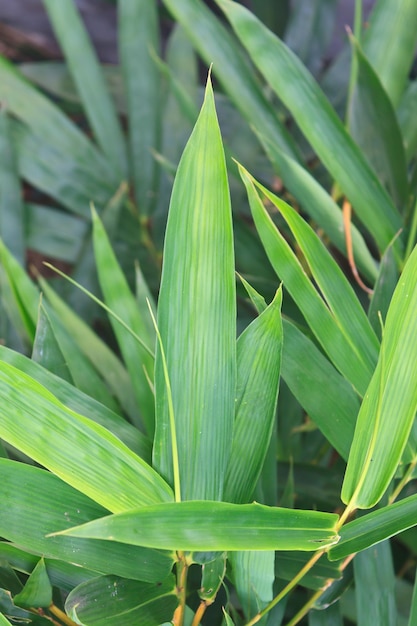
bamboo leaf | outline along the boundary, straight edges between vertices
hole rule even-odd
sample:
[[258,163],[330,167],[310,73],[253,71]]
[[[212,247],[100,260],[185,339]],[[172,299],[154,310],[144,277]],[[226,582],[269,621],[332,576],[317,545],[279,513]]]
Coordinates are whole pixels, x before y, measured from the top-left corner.
[[36,381],[5,362],[0,362],[0,437],[52,471],[58,476],[110,510],[115,511],[127,510],[133,506],[172,499],[172,491],[156,472],[103,427],[72,411],[59,402],[51,393]]
[[417,292],[415,288],[417,280],[417,247],[408,260],[394,292],[387,315],[379,360],[359,413],[342,490],[342,499],[349,507],[370,508],[380,500],[395,472],[407,442],[417,407],[417,389],[415,382],[417,375],[417,320],[415,314],[417,303]]
[[347,460],[354,433],[355,424],[360,405],[359,398],[347,380],[340,375],[313,342],[292,323],[287,319],[283,320],[284,334],[282,366],[282,376],[285,381],[298,401],[327,439],[343,458]]
[[[156,551],[112,542],[101,543],[94,540],[77,539],[68,537],[51,538],[46,535],[59,529],[63,530],[76,523],[84,523],[106,514],[106,510],[49,472],[26,464],[0,458],[1,481],[0,486],[2,513],[0,517],[0,533],[3,538],[35,555],[40,555],[54,560],[56,567],[60,561],[73,564],[79,571],[79,575],[91,577],[91,572],[117,575],[136,580],[155,582],[168,576],[173,564],[173,556]],[[0,543],[0,549],[10,548],[11,544]]]
[[197,551],[250,550],[293,550],[314,551],[335,543],[338,539],[335,529],[338,518],[336,514],[268,507],[256,503],[239,505],[205,500],[174,503],[145,507],[117,515],[110,516],[64,531],[73,536],[115,540],[123,543],[168,549]]
[[395,503],[380,509],[371,512],[361,516],[357,519],[344,525],[339,531],[340,537],[340,543],[329,550],[328,554],[330,561],[342,559],[350,554],[355,553],[368,548],[403,531],[416,525],[417,496],[413,495],[403,499]]
[[44,96],[26,80],[12,64],[2,57],[0,61],[0,81],[1,87],[0,94],[3,101],[7,102],[9,111],[28,126],[38,139],[37,149],[43,143],[53,146],[62,155],[69,154],[78,164],[79,169],[85,172],[86,177],[97,182],[101,181],[103,187],[117,187],[118,181],[110,165],[104,157],[78,128],[48,98]]
[[376,623],[381,626],[390,626],[397,621],[398,616],[395,591],[396,581],[389,542],[384,542],[360,553],[354,558],[355,597],[356,601],[358,625],[367,625],[371,623]]
[[96,54],[73,0],[62,0],[58,3],[50,0],[42,0],[46,9],[58,41],[65,55],[70,72],[80,94],[85,111],[98,143],[114,169],[120,177],[127,177],[127,160],[125,143],[120,124],[112,101]]
[[159,104],[160,100],[158,70],[151,56],[151,51],[159,53],[158,13],[155,0],[119,0],[118,5],[118,20],[120,55],[129,122],[129,145],[136,203],[141,213],[148,215],[152,206],[155,181],[155,162],[150,152],[158,147]]
[[132,383],[126,369],[114,353],[74,311],[60,298],[47,281],[38,278],[40,285],[49,303],[70,334],[72,340],[90,361],[106,383],[113,396],[118,400],[119,404],[134,422],[138,414]]
[[176,594],[175,580],[173,576],[154,584],[128,580],[114,576],[103,576],[88,581],[80,585],[71,592],[65,602],[65,609],[70,618],[77,623],[93,626],[102,626],[106,624],[116,624],[120,626],[130,626],[135,623],[144,626],[154,626],[171,619],[178,602]]
[[[155,334],[149,331],[149,313],[147,308],[139,309],[137,302],[118,263],[103,225],[94,210],[93,212],[93,239],[97,270],[100,284],[106,304],[146,345],[153,349],[155,344]],[[129,332],[110,315],[110,320],[128,371],[135,394],[137,404],[148,435],[152,437],[154,430],[154,396],[148,381],[153,380],[154,359],[144,347],[134,340]]]
[[[352,383],[359,393],[364,393],[373,371],[372,361],[376,358],[376,338],[350,286],[333,260],[306,224],[303,230],[303,242],[307,241],[320,256],[317,260],[312,258],[312,249],[306,249],[320,285],[325,291],[326,302],[319,294],[308,277],[300,262],[269,216],[257,192],[252,177],[241,167],[240,172],[247,191],[250,205],[256,227],[269,259],[277,274],[304,316],[310,327],[334,364],[345,377]],[[288,219],[293,223],[291,208],[271,193],[262,188]],[[340,283],[341,294],[336,293],[326,275],[327,268],[331,273],[332,279]],[[354,347],[357,342],[357,331],[364,338],[365,350]],[[296,222],[297,235],[301,231],[302,225],[300,217]],[[352,319],[346,316],[346,310],[351,311]]]
[[[369,25],[364,36],[364,52],[372,64],[393,104],[396,107],[405,88],[414,57],[414,53],[417,41],[417,33],[415,27],[417,19],[417,7],[413,0],[399,0],[395,2],[388,0],[379,0],[375,5],[369,20]],[[386,56],[386,48],[387,42],[401,42],[401,45],[393,46],[392,54]]]
[[[234,414],[236,351],[236,305],[231,211],[224,155],[211,86],[208,82],[203,106],[194,130],[182,156],[172,194],[164,250],[164,260],[158,308],[158,326],[166,356],[174,410],[182,499],[221,499],[225,473],[230,454]],[[156,428],[154,446],[154,466],[172,483],[173,479],[170,425],[161,351],[157,349],[156,358],[155,388],[156,394]]]
[[[270,602],[273,598],[273,586],[275,575],[275,553],[272,551],[240,551],[231,553],[230,558],[233,569],[233,581],[247,621],[252,618]],[[257,622],[262,626],[267,623],[268,616]]]
[[236,411],[231,455],[225,481],[224,500],[234,502],[247,502],[251,499],[265,459],[275,420],[279,383],[282,342],[282,332],[281,311],[282,293],[281,288],[277,293],[274,300],[264,312],[250,324],[240,336],[237,343],[237,374]]
[[24,608],[39,607],[48,608],[52,602],[52,586],[46,570],[44,559],[40,559],[26,582],[24,587],[21,592],[15,595],[13,599],[16,605]]
[[24,224],[25,210],[22,202],[20,184],[17,172],[15,152],[11,137],[9,125],[9,120],[4,110],[0,109],[0,236],[7,244],[17,260],[24,266],[25,254],[25,241]]
[[[342,212],[339,206],[316,179],[303,167],[293,159],[287,155],[268,137],[259,137],[271,161],[276,167],[280,176],[291,193],[301,204],[303,208],[310,216],[326,233],[330,238],[332,242],[345,256],[347,254]],[[377,267],[361,233],[355,225],[351,224],[352,241],[355,259],[358,268],[373,282],[377,275]]]
[[235,40],[221,23],[201,0],[164,0],[165,5],[179,23],[183,26],[196,49],[208,65],[212,63],[216,77],[229,97],[246,120],[258,130],[264,136],[269,137],[278,144],[283,151],[296,159],[300,158],[294,141],[263,93],[258,80],[252,68],[247,62]]
[[239,4],[228,0],[217,0],[252,59],[277,95],[291,112],[295,120],[325,166],[339,185],[344,194],[348,197],[358,216],[372,234],[381,250],[385,249],[401,227],[401,221],[399,215],[386,192],[378,181],[363,155],[347,133],[337,115],[311,75],[293,53],[246,9]]
[[349,118],[349,126],[353,137],[393,199],[397,207],[401,210],[405,206],[408,196],[407,168],[403,141],[394,108],[377,75],[356,41],[352,37],[352,44],[357,66],[357,77],[350,105]]

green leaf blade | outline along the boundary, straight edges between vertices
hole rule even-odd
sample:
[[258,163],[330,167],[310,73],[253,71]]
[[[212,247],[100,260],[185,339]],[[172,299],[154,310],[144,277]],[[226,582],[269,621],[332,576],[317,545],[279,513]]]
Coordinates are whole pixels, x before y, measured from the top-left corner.
[[[181,484],[181,497],[185,499],[221,499],[224,477],[230,454],[234,414],[236,355],[236,305],[231,212],[223,148],[215,110],[212,89],[208,84],[202,111],[180,162],[173,190],[165,240],[164,259],[158,310],[158,326],[166,355],[173,402]],[[156,426],[154,450],[154,463],[160,472],[172,483],[173,475],[169,413],[161,353],[159,348],[156,357],[155,389],[156,393]]]
[[78,12],[76,6],[72,0],[64,0],[58,3],[50,0],[42,0],[51,21],[57,38],[65,54],[71,73],[81,97],[84,108],[100,147],[120,177],[127,177],[127,161],[125,144],[120,124],[108,92],[106,83],[95,52]]
[[282,343],[282,331],[281,312],[282,293],[281,288],[277,293],[274,300],[264,312],[250,324],[240,336],[237,343],[237,402],[231,456],[226,476],[224,498],[227,501],[239,503],[248,502],[251,498],[261,471],[270,440],[275,417],[279,383]]
[[370,508],[380,500],[394,474],[406,445],[417,407],[417,389],[415,382],[417,375],[417,322],[415,314],[417,303],[417,248],[415,248],[406,265],[394,292],[388,312],[382,341],[379,361],[363,401],[359,414],[342,490],[342,500],[351,507]]
[[205,500],[174,503],[146,507],[118,515],[109,516],[84,525],[70,529],[64,533],[74,536],[102,539],[111,539],[124,543],[171,550],[210,551],[237,550],[291,550],[314,551],[332,544],[338,540],[335,529],[338,518],[335,514],[269,507],[255,503],[240,505]]
[[381,250],[386,248],[401,227],[400,217],[395,207],[358,148],[349,136],[338,117],[312,77],[293,53],[246,9],[239,4],[228,0],[217,0],[230,21],[235,31],[257,66],[276,93],[293,115],[297,123],[325,166],[335,179],[354,207],[358,216],[372,234]]
[[0,365],[0,437],[49,469],[64,480],[110,510],[121,511],[142,504],[172,499],[172,493],[169,487],[156,472],[103,427],[65,407],[48,391],[37,382],[3,361]]

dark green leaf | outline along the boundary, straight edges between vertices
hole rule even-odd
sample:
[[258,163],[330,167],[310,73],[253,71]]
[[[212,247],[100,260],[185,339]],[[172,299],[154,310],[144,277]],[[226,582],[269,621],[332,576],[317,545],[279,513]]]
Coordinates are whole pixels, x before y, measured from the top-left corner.
[[52,587],[47,572],[44,559],[40,559],[26,582],[22,591],[18,594],[14,596],[14,603],[22,608],[41,607],[45,608],[49,607],[52,602]]

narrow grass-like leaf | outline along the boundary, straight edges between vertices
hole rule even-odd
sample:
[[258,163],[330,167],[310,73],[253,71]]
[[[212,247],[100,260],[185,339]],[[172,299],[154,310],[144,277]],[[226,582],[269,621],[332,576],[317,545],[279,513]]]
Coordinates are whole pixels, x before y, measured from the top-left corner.
[[146,583],[119,578],[115,576],[103,576],[88,581],[75,588],[69,595],[65,603],[66,614],[77,623],[92,626],[104,626],[104,624],[116,624],[120,626],[130,626],[135,623],[141,626],[155,626],[171,619],[178,602],[174,577],[172,576],[155,584]]
[[12,626],[11,622],[7,619],[6,618],[3,614],[4,613],[0,613],[0,625],[3,626]]
[[415,118],[417,107],[417,81],[410,82],[402,98],[397,111],[398,122],[400,127],[401,134],[403,138],[407,163],[408,163],[415,153],[417,149],[417,126],[415,123]]
[[372,234],[381,250],[385,249],[401,227],[400,217],[388,195],[380,184],[363,155],[345,130],[340,120],[313,78],[295,55],[245,8],[238,3],[227,0],[217,0],[256,65],[276,93],[290,111],[297,123],[325,166],[329,171],[353,205],[358,216]]
[[255,74],[245,58],[235,40],[221,23],[201,0],[164,0],[165,5],[176,19],[185,29],[195,48],[201,55],[208,65],[213,63],[214,73],[225,91],[246,120],[258,130],[264,136],[270,137],[274,141],[287,153],[297,160],[298,150],[294,141],[263,93]]
[[417,377],[417,319],[415,313],[417,306],[417,246],[407,262],[394,293],[387,315],[379,360],[359,413],[342,491],[342,498],[345,503],[349,503],[349,508],[371,508],[380,500],[395,472],[407,442],[417,407],[417,388],[415,384]]
[[[236,355],[236,311],[231,210],[223,148],[215,110],[212,88],[209,81],[200,115],[180,162],[172,194],[164,250],[164,262],[158,308],[158,326],[166,355],[175,416],[180,468],[181,499],[221,499],[224,477],[230,454],[234,414]],[[154,446],[154,466],[172,483],[173,475],[167,394],[160,350],[157,351],[155,380],[156,400],[156,428]]]
[[[38,325],[36,338],[35,338],[37,357],[40,350],[41,358],[36,359],[45,367],[52,363],[42,357],[42,344],[46,345],[46,351],[49,342],[55,342],[61,355],[61,364],[70,375],[69,380],[79,389],[102,403],[115,412],[119,412],[119,405],[92,364],[74,342],[70,334],[54,311],[48,311],[41,303],[40,321]],[[52,364],[55,360],[53,357]]]
[[335,529],[338,518],[336,514],[268,507],[256,503],[239,505],[205,500],[165,504],[144,507],[117,515],[112,515],[68,530],[64,532],[73,536],[119,541],[123,543],[166,549],[198,551],[249,550],[293,550],[314,551],[333,544],[339,539]]
[[401,532],[416,525],[417,521],[416,510],[417,512],[417,495],[412,495],[386,507],[371,512],[365,515],[361,516],[357,519],[342,526],[339,532],[340,536],[340,542],[328,551],[329,560],[337,560],[342,559],[350,554],[358,552],[372,546]]
[[237,372],[236,411],[231,455],[225,481],[224,500],[232,502],[247,502],[251,499],[265,459],[274,424],[278,394],[281,359],[282,339],[281,305],[282,292],[280,288],[274,300],[264,312],[250,324],[240,336],[237,343]]
[[[33,554],[65,561],[79,567],[81,575],[84,567],[101,574],[113,574],[136,580],[154,582],[167,577],[173,565],[173,559],[171,555],[152,550],[128,546],[113,542],[104,543],[93,540],[78,539],[67,537],[46,537],[47,534],[55,531],[59,528],[63,530],[77,523],[84,523],[102,516],[106,514],[106,510],[47,471],[14,461],[0,459],[0,468],[2,479],[0,483],[0,492],[2,504],[2,514],[0,518],[0,533],[2,537]],[[91,572],[87,571],[86,575],[91,577]]]
[[32,154],[32,158],[40,147],[39,139],[49,145],[54,146],[61,155],[69,154],[78,164],[79,169],[85,172],[85,176],[98,184],[100,180],[103,187],[118,185],[118,180],[114,171],[106,159],[70,119],[65,116],[58,107],[29,83],[10,62],[1,56],[0,61],[0,96],[3,101],[7,102],[8,110],[15,116],[29,126],[38,139],[37,149]]
[[[275,574],[277,578],[287,581],[291,581],[307,563],[311,555],[295,551],[277,551],[275,559]],[[328,579],[337,580],[341,578],[341,574],[340,563],[334,563],[324,559],[320,559],[305,575],[302,579],[301,584],[308,589],[316,590],[324,586]]]
[[412,626],[416,623],[417,617],[417,581],[414,581],[414,586],[412,600],[409,617],[408,626]]
[[40,252],[43,256],[66,261],[72,264],[76,262],[81,250],[83,242],[87,234],[88,225],[85,220],[54,208],[32,203],[25,203],[25,216],[27,247]]
[[374,287],[374,292],[372,296],[368,311],[368,317],[376,334],[381,338],[381,317],[384,324],[386,316],[392,297],[394,291],[398,281],[399,275],[393,252],[392,247],[388,247],[381,260],[380,264],[378,277]]
[[0,437],[55,473],[62,479],[112,511],[119,512],[140,505],[172,500],[172,491],[158,474],[106,429],[69,409],[62,404],[46,389],[36,381],[3,361],[0,365]]
[[[138,304],[116,259],[103,225],[94,210],[93,213],[93,236],[94,250],[99,280],[106,304],[124,323],[152,349],[154,347],[155,335],[149,331],[149,312],[147,308],[139,309]],[[133,339],[130,333],[110,315],[110,321],[113,328],[131,380],[140,414],[145,425],[147,433],[152,437],[154,430],[154,397],[148,381],[153,379],[154,359],[140,344]]]
[[24,208],[22,201],[20,183],[18,177],[14,149],[9,128],[9,120],[4,110],[0,108],[0,237],[5,241],[9,248],[21,265],[24,265],[25,255]]
[[[270,218],[256,190],[254,181],[242,167],[241,175],[246,188],[255,224],[266,252],[273,267],[297,305],[319,341],[337,368],[355,387],[359,393],[364,393],[372,373],[371,359],[374,348],[372,344],[376,339],[363,311],[359,311],[359,305],[349,285],[334,262],[319,242],[314,239],[315,246],[326,258],[325,267],[321,266],[319,276],[324,277],[324,273],[328,267],[342,288],[355,318],[349,321],[346,329],[346,318],[340,294],[332,293],[332,288],[325,276],[324,284],[329,300],[329,306],[336,306],[334,311],[330,310],[310,280],[297,257]],[[355,345],[356,335],[352,335],[352,328],[358,328],[364,339],[366,347],[363,355]],[[271,194],[274,201],[280,207],[287,205]],[[284,214],[289,214],[291,210],[288,206]],[[315,237],[312,232],[307,232],[310,237]],[[316,270],[321,258],[315,264]],[[363,316],[368,327],[364,324]],[[307,224],[304,230],[308,229]]]
[[[297,213],[293,208],[256,181],[252,181],[261,191],[278,209],[290,228],[307,263],[312,275],[340,330],[351,344],[351,350],[358,362],[369,377],[374,369],[378,355],[379,342],[360,303],[349,282],[320,239],[306,222]],[[245,171],[243,176],[249,176]],[[360,349],[356,344],[360,343]]]
[[118,19],[120,55],[129,122],[129,138],[132,174],[136,201],[140,212],[145,215],[149,213],[152,206],[155,180],[155,161],[150,152],[158,147],[159,104],[160,100],[158,69],[151,56],[151,51],[159,53],[158,17],[156,0],[119,0],[118,5]]
[[39,316],[31,356],[31,360],[50,372],[52,372],[61,379],[66,381],[74,386],[74,382],[65,359],[52,329],[49,318],[45,311],[44,307],[40,305],[39,312]]
[[288,319],[283,320],[284,335],[282,365],[282,376],[296,398],[330,443],[346,461],[347,460],[354,433],[356,419],[360,406],[359,398],[348,381],[337,372],[315,344],[292,323]]
[[[300,202],[304,209],[310,216],[326,233],[334,244],[345,256],[347,254],[342,212],[339,206],[316,179],[307,170],[286,154],[273,142],[267,137],[260,137],[270,159],[277,169],[286,186],[293,196]],[[355,225],[351,223],[351,232],[355,261],[358,267],[369,280],[374,281],[377,275],[377,266],[366,244],[362,235]]]
[[396,206],[400,209],[404,208],[408,195],[407,171],[404,146],[394,108],[377,75],[356,41],[352,39],[352,44],[357,66],[357,75],[355,85],[350,104],[349,119],[349,126],[353,137],[395,202]]
[[50,0],[42,0],[51,21],[58,41],[65,55],[71,74],[80,94],[83,106],[98,143],[114,169],[120,176],[127,177],[127,160],[126,149],[120,123],[117,117],[114,105],[109,95],[104,77],[101,70],[97,56],[73,0],[62,0],[58,3]]
[[362,625],[374,623],[380,626],[391,626],[396,623],[398,616],[395,593],[396,579],[393,566],[390,543],[384,541],[373,548],[362,552],[356,556],[353,563],[355,584],[355,596],[357,612],[357,623]]
[[9,298],[10,300],[7,307],[9,312],[13,311],[17,313],[23,329],[31,345],[34,339],[37,319],[40,293],[37,288],[30,279],[23,268],[10,252],[1,239],[0,241],[0,262],[2,269],[0,276],[2,283],[3,298]]
[[90,397],[39,365],[34,361],[18,353],[0,345],[0,360],[10,364],[27,374],[49,390],[61,402],[70,409],[85,416],[103,426],[114,434],[130,448],[147,462],[150,462],[151,450],[150,441],[138,430],[121,417],[102,404]]
[[[406,85],[412,63],[417,42],[417,32],[415,26],[417,19],[417,4],[411,0],[398,0],[394,3],[390,0],[379,0],[375,5],[370,17],[369,24],[364,37],[364,51],[377,73],[394,106],[397,106]],[[386,54],[387,42],[402,42],[397,46],[392,46],[392,53]]]
[[46,281],[40,278],[39,282],[43,292],[46,296],[49,303],[70,334],[72,339],[83,353],[91,362],[106,382],[109,389],[130,418],[135,422],[138,415],[134,392],[131,381],[125,368],[116,355],[94,332],[58,295]]

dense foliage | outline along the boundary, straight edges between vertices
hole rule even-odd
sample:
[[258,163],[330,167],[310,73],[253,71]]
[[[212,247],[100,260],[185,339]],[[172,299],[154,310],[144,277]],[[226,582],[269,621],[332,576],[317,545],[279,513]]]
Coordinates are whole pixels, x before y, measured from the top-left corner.
[[[297,2],[292,15],[273,13],[274,2],[253,3],[253,12],[231,0],[217,0],[217,12],[198,0],[164,0],[164,10],[153,0],[117,0],[121,68],[101,68],[72,0],[43,0],[67,62],[14,66],[0,58],[0,301],[2,345],[0,349],[0,624],[57,624],[99,626],[295,625],[416,624],[417,616],[414,563],[417,550],[415,469],[417,462],[417,405],[416,90],[410,75],[417,38],[417,4],[406,0],[378,0],[362,33],[361,0],[356,1],[355,27],[346,47],[328,67],[321,62],[338,2]],[[68,268],[50,280],[25,265],[28,248]],[[161,59],[160,22],[169,13],[173,26]]]

